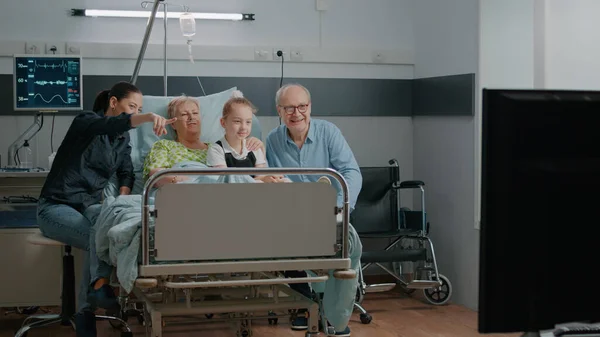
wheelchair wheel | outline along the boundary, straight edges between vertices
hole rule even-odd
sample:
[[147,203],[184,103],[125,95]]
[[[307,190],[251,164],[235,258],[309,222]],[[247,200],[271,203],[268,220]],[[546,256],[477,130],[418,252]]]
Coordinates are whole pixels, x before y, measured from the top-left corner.
[[[439,278],[442,283],[441,287],[426,289],[423,290],[425,297],[427,301],[434,305],[442,305],[446,304],[449,300],[452,294],[452,286],[449,280],[445,275],[439,274]],[[432,275],[432,279],[435,279],[435,275]]]
[[366,314],[361,313],[360,316],[360,320],[362,324],[369,324],[372,320],[372,316],[369,314],[368,313]]

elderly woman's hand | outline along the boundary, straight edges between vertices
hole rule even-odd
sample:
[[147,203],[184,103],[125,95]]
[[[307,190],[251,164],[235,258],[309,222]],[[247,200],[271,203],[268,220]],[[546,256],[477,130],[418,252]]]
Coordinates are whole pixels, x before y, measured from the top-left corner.
[[264,154],[265,151],[264,146],[264,145],[262,142],[262,141],[255,137],[250,137],[246,139],[246,146],[249,152],[250,151],[255,151],[259,149],[262,149]]

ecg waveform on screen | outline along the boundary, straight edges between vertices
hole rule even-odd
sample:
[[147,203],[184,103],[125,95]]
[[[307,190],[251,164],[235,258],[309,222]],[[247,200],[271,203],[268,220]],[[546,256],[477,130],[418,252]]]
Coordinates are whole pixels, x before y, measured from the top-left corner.
[[[34,72],[38,68],[42,68],[46,70],[51,69],[61,69],[64,73],[68,69],[68,65],[64,62],[66,61],[62,61],[59,63],[49,63],[45,62],[43,63],[39,63],[36,61],[28,61],[32,63],[33,63],[33,68],[29,68],[30,72]],[[26,64],[25,67],[29,67]]]
[[65,81],[58,80],[56,81],[35,81],[34,83],[41,86],[48,85],[64,85],[68,83],[69,82]]
[[53,96],[48,100],[42,95],[38,93],[34,95],[33,99],[34,99],[39,96],[44,102],[49,103],[53,101],[54,99],[58,97],[59,98],[65,103],[68,104],[69,102],[70,101],[66,101],[60,94],[57,94]]
[[17,108],[32,109],[81,109],[81,78],[80,60],[75,58],[65,57],[45,58],[32,56],[30,57],[23,57],[16,60],[15,75],[15,84],[16,88],[15,97]]

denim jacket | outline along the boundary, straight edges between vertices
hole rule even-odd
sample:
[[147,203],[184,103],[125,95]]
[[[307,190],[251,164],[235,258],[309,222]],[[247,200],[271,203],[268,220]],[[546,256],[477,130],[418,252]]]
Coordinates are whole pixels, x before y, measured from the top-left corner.
[[119,181],[119,186],[132,188],[134,180],[129,133],[127,131],[131,129],[131,115],[125,113],[112,117],[107,117],[91,112],[85,112],[75,117],[69,129],[56,154],[53,164],[42,189],[40,197],[51,202],[66,204],[81,212],[91,205],[100,203],[102,199],[102,192],[111,177],[116,173]]

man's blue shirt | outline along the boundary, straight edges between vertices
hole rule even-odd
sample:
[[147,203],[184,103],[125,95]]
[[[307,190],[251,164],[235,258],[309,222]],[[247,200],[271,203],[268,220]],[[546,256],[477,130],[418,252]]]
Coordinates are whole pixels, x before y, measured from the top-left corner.
[[[292,167],[309,168],[331,168],[341,173],[348,185],[350,210],[353,211],[362,186],[362,176],[354,155],[338,127],[331,122],[311,118],[307,137],[303,146],[300,150],[289,135],[287,127],[283,124],[272,130],[268,135],[266,141],[266,156],[269,167],[275,167],[288,168]],[[320,175],[289,175],[288,178],[295,182],[316,182]],[[336,180],[331,177],[333,186],[337,189],[337,200],[338,206],[342,206],[343,198],[341,187]]]

